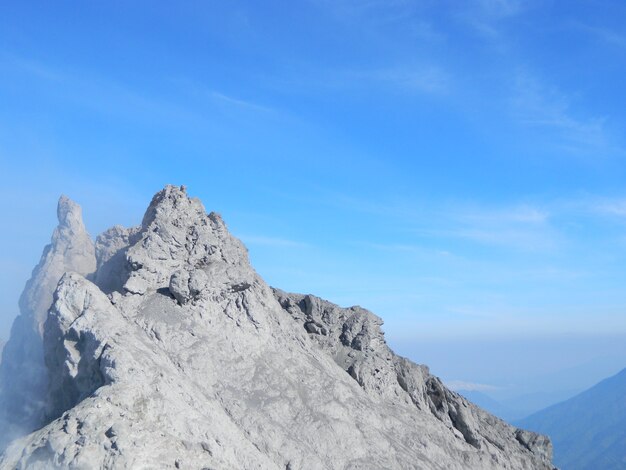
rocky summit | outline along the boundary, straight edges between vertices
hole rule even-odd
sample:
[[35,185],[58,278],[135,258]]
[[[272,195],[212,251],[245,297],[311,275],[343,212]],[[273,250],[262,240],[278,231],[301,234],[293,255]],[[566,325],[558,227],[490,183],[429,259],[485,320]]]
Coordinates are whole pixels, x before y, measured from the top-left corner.
[[95,468],[264,469],[551,469],[551,445],[547,437],[510,426],[445,387],[429,370],[395,354],[385,343],[381,319],[361,307],[343,308],[314,296],[288,293],[269,287],[250,265],[246,248],[228,230],[220,215],[206,212],[200,200],[188,197],[184,187],[168,186],[154,196],[139,227],[112,227],[92,242],[82,223],[80,208],[64,196],[59,202],[59,224],[20,300],[21,314],[17,317],[0,366],[0,413],[4,452],[0,460],[1,469]]

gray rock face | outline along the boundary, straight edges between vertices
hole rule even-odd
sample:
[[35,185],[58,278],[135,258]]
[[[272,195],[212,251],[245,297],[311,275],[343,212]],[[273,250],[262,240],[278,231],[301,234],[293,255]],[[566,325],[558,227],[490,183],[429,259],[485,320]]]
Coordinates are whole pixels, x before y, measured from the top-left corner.
[[415,468],[438,469],[552,469],[549,442],[544,437],[509,426],[446,389],[427,369],[397,356],[386,346],[378,317],[359,307],[344,309],[315,297],[290,294],[271,289],[250,266],[245,247],[229,233],[219,215],[206,213],[199,200],[188,198],[183,188],[169,186],[155,196],[139,228],[128,230],[114,227],[96,241],[97,270],[89,279],[75,271],[65,274],[59,282],[44,327],[45,364],[50,378],[46,402],[47,423],[35,432],[12,443],[0,459],[0,468],[83,468],[346,469]]
[[97,263],[97,271],[89,278],[99,286],[102,291],[108,294],[117,290],[121,290],[124,282],[127,270],[125,254],[127,248],[131,242],[131,238],[138,232],[138,228],[129,229],[116,225],[98,236],[95,245],[95,252]]
[[329,302],[310,295],[289,294],[274,288],[275,296],[281,305],[296,321],[300,323],[318,345],[370,395],[404,403],[411,403],[420,411],[431,415],[442,423],[457,437],[462,438],[475,449],[485,449],[489,452],[508,450],[513,456],[515,448],[520,444],[547,462],[551,459],[551,444],[545,436],[515,428],[477,407],[458,394],[447,389],[439,379],[429,373],[428,367],[416,364],[393,353],[386,343],[381,329],[382,320],[370,312],[359,307],[342,308]]
[[64,195],[59,199],[57,211],[58,226],[53,233],[51,243],[45,247],[40,261],[33,271],[19,302],[20,314],[14,322],[9,340],[3,352],[3,359],[0,365],[0,428],[5,430],[0,435],[0,449],[4,448],[8,440],[18,435],[31,431],[43,423],[48,373],[44,365],[43,344],[44,323],[53,298],[53,294],[62,275],[67,271],[75,271],[85,275],[94,271],[96,266],[93,242],[86,231],[82,221],[81,208]]

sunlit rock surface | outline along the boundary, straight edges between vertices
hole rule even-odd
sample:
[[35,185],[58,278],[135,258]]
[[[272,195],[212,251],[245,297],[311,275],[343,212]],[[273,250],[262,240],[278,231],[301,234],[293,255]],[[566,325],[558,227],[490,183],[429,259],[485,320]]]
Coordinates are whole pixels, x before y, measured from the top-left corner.
[[183,188],[168,186],[154,197],[139,228],[114,227],[101,235],[87,255],[98,263],[94,275],[89,264],[63,275],[50,302],[51,307],[43,326],[46,392],[42,428],[10,444],[0,461],[0,468],[82,468],[345,469],[551,469],[551,446],[547,438],[511,427],[450,391],[426,368],[395,355],[386,345],[379,317],[359,307],[344,309],[313,296],[292,294],[270,288],[250,266],[245,246],[229,233],[219,214],[207,214],[199,200],[189,198]]

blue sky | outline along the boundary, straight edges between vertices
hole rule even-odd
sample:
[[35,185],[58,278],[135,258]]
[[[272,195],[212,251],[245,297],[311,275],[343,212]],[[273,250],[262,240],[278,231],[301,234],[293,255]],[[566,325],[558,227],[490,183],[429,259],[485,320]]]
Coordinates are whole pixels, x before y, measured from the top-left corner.
[[[503,376],[493,359],[494,348],[524,371],[524,349],[496,347],[504,342],[532,345],[538,361],[548,356],[545,373],[588,365],[585,384],[626,362],[626,294],[626,87],[626,4],[614,1],[538,1],[318,0],[250,2],[233,0],[218,2],[3,2],[0,6],[0,207],[4,220],[0,238],[0,337],[7,337],[20,292],[54,227],[56,198],[63,192],[83,205],[88,228],[93,236],[114,223],[137,224],[152,194],[167,183],[184,184],[211,209],[222,213],[233,232],[247,243],[256,269],[272,284],[291,291],[315,293],[341,304],[361,304],[383,317],[389,342],[418,362],[428,357],[432,368],[447,379],[507,384],[517,379]],[[459,359],[470,349],[477,352],[475,368]],[[435,350],[451,351],[451,357],[430,355]]]

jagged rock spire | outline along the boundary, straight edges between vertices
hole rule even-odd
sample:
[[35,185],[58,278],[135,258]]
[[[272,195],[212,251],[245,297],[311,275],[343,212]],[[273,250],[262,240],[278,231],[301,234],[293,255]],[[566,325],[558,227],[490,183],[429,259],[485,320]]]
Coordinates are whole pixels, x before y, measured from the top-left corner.
[[61,276],[68,271],[74,271],[85,275],[94,271],[96,267],[94,245],[82,221],[82,210],[80,206],[63,194],[59,199],[57,207],[58,224],[53,233],[51,243],[45,247],[39,263],[34,269],[30,278],[20,299],[20,308],[21,314],[31,318],[34,327],[42,336],[42,326],[49,308],[52,302],[52,295]]
[[[40,261],[33,271],[19,300],[20,314],[14,321],[10,337],[3,352],[3,359],[0,365],[0,425],[7,429],[13,429],[13,435],[32,430],[39,422],[43,408],[44,397],[47,383],[47,373],[44,363],[42,342],[44,322],[53,300],[53,294],[59,280],[65,272],[72,271],[86,275],[94,271],[96,266],[94,245],[83,224],[81,207],[63,194],[59,199],[57,207],[58,224],[52,235],[51,243],[44,248]],[[6,444],[0,441],[0,450]]]
[[85,228],[82,219],[82,211],[81,207],[65,195],[61,195],[57,205],[57,209],[58,227],[61,229],[67,229],[76,231],[77,233],[84,232]]

